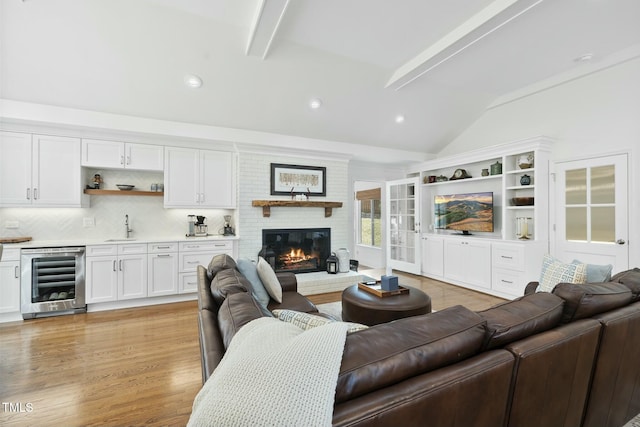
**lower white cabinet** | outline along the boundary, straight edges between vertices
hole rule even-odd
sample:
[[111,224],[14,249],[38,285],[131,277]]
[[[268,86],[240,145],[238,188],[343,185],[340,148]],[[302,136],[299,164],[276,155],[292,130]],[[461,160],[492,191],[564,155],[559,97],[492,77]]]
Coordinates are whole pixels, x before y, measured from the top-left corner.
[[237,259],[237,248],[234,240],[207,240],[203,240],[142,243],[131,243],[92,245],[86,247],[86,303],[99,303],[192,293],[197,291],[197,265],[207,266],[214,256],[225,253]]
[[492,251],[492,288],[497,294],[508,298],[511,297],[515,298],[524,295],[524,289],[528,283],[539,279],[543,256],[546,251],[546,242],[532,241],[520,243],[494,243]]
[[529,282],[538,280],[543,256],[548,246],[547,241],[515,241],[507,242],[488,239],[459,236],[426,234],[422,235],[422,275],[490,294],[509,299],[517,298],[523,295],[524,289]]
[[175,242],[162,242],[160,243],[152,243],[148,244],[148,253],[147,257],[148,271],[147,294],[150,297],[154,296],[173,295],[178,293],[178,244]]
[[195,241],[191,242],[179,242],[179,293],[197,292],[197,268],[199,265],[208,266],[212,258],[219,254],[227,254],[235,258],[235,246],[233,241]]
[[476,287],[491,289],[491,243],[486,241],[476,240],[468,238],[459,238],[451,237],[444,240],[444,278]]
[[9,249],[5,248],[2,257],[3,261],[0,264],[0,314],[16,313],[20,312],[20,249]]
[[422,256],[422,273],[427,276],[437,278],[442,278],[444,275],[444,240],[441,236],[427,235],[423,235],[421,240],[422,244],[421,252]]
[[147,297],[147,244],[123,244],[121,245],[104,245],[86,246],[86,303],[92,303],[106,302]]

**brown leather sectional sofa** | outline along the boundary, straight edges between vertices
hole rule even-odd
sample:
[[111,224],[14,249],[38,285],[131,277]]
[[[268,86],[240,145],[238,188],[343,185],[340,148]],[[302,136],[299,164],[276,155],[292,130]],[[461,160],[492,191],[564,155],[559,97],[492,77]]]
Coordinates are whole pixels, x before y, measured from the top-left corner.
[[[333,424],[341,426],[560,426],[619,427],[640,412],[640,304],[640,270],[636,269],[615,276],[610,283],[581,285],[560,284],[550,293],[534,293],[536,284],[529,285],[525,296],[478,313],[458,305],[429,315],[412,317],[374,326],[347,336],[335,397]],[[282,305],[272,301],[266,311],[251,296],[251,284],[235,269],[233,259],[224,256],[214,258],[208,268],[198,268],[200,342],[204,382],[220,361],[231,338],[245,324],[258,317],[271,316],[270,310],[280,307],[309,312],[317,311],[315,306],[296,292],[295,276],[288,274],[279,275],[284,293]]]

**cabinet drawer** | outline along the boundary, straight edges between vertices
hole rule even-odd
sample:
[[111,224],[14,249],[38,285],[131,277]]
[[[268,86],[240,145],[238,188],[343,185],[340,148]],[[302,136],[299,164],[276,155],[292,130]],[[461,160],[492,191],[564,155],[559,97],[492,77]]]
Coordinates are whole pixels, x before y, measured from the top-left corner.
[[494,244],[492,249],[493,261],[493,267],[502,268],[519,271],[524,271],[525,267],[524,245]]
[[137,254],[147,254],[147,244],[122,244],[118,246],[118,255]]
[[215,251],[224,251],[233,249],[233,241],[200,241],[196,242],[179,242],[179,251],[182,252]]
[[192,293],[197,291],[197,273],[180,273],[179,289],[179,293]]
[[86,246],[86,256],[102,256],[117,255],[118,251],[117,245],[96,245],[94,246]]
[[493,290],[509,294],[515,297],[519,297],[523,295],[526,286],[528,282],[526,281],[523,273],[512,270],[495,269],[492,276],[493,280],[492,287]]
[[214,256],[225,252],[196,252],[192,253],[181,253],[179,256],[179,272],[192,272],[196,271],[198,265],[208,266],[211,260]]
[[147,246],[147,250],[149,254],[157,253],[178,252],[178,242],[157,242],[155,243],[149,243]]

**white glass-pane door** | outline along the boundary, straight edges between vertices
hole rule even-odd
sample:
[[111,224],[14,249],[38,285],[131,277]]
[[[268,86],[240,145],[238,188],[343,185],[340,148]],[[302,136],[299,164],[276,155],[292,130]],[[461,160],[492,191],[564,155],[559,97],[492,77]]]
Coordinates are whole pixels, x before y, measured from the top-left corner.
[[387,267],[420,275],[420,248],[419,211],[418,188],[419,182],[418,177],[387,182]]
[[625,154],[583,160],[558,163],[556,175],[556,211],[557,215],[556,246],[558,255],[568,262],[574,259],[595,264],[613,264],[615,272],[628,269],[628,245],[626,244],[628,231],[628,212],[627,158]]

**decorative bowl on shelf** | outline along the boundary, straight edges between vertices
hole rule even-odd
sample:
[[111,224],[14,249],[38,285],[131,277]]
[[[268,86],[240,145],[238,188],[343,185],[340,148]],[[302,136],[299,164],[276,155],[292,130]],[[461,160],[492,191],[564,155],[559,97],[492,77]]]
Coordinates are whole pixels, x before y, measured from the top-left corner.
[[135,186],[134,185],[116,184],[117,188],[121,190],[126,191],[132,190]]
[[534,197],[513,197],[511,200],[514,206],[529,206],[534,205]]

